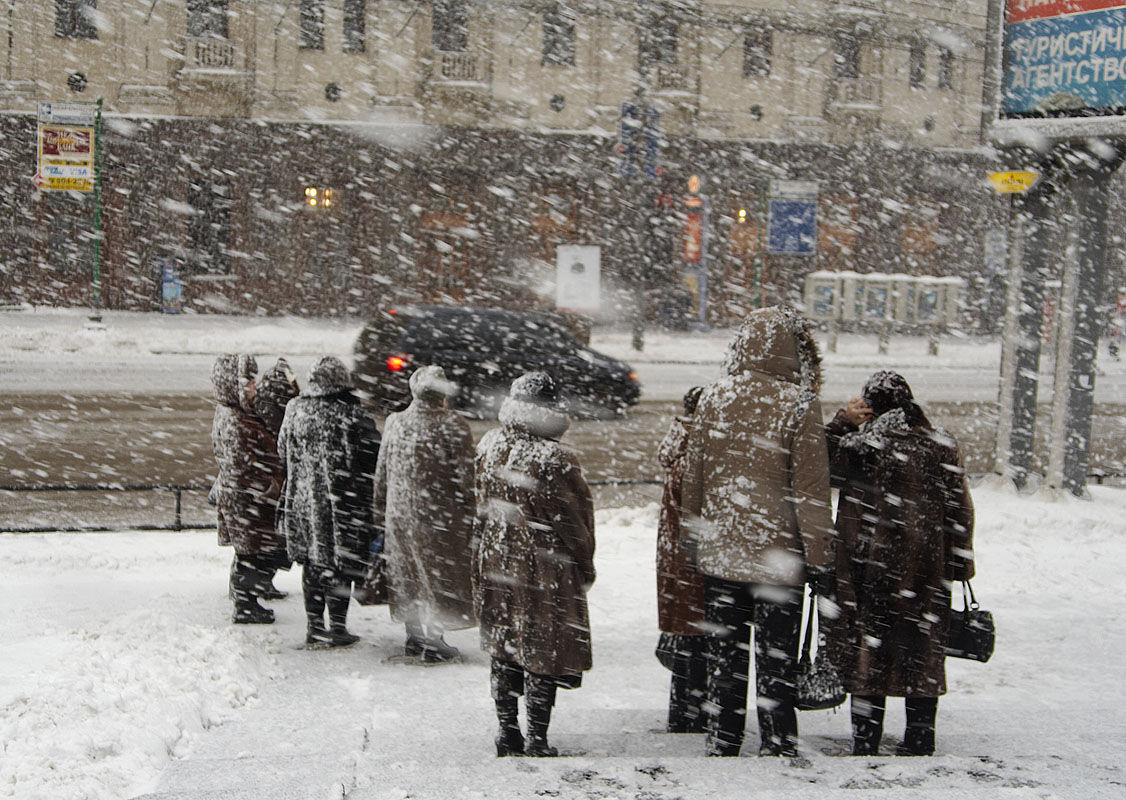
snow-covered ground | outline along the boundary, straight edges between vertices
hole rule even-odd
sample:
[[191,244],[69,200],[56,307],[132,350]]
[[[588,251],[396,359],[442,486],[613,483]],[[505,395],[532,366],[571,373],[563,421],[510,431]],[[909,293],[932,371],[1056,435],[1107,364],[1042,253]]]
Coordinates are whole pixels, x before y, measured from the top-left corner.
[[[602,510],[597,517],[599,579],[590,596],[596,665],[579,691],[561,692],[551,730],[556,745],[586,754],[553,760],[495,759],[487,664],[472,629],[447,636],[467,655],[465,664],[422,668],[386,662],[402,645],[402,630],[381,607],[352,609],[351,625],[365,640],[345,652],[296,650],[304,632],[297,571],[279,576],[279,584],[294,594],[276,603],[277,625],[240,629],[229,624],[225,581],[231,551],[216,547],[213,533],[0,536],[0,636],[0,796],[30,800],[126,798],[152,791],[159,798],[635,798],[858,797],[1094,798],[1126,796],[1126,763],[1122,756],[1126,718],[1126,595],[1120,566],[1126,562],[1126,492],[1095,486],[1090,502],[1046,496],[1018,497],[1004,489],[977,488],[977,594],[998,625],[997,653],[988,664],[947,660],[951,691],[941,702],[935,758],[852,758],[835,754],[849,733],[846,712],[803,712],[799,718],[805,765],[754,757],[755,727],[750,722],[746,757],[732,760],[704,758],[702,737],[655,733],[663,723],[668,675],[652,657],[656,634],[653,564],[656,507]],[[890,703],[885,746],[903,729],[902,705]]]

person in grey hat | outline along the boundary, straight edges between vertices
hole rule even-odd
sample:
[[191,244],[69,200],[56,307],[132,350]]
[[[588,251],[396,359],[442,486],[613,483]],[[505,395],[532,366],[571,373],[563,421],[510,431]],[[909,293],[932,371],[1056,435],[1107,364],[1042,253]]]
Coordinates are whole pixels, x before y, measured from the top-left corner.
[[446,408],[446,399],[456,394],[457,386],[447,379],[441,367],[431,365],[416,370],[408,380],[414,400],[406,410],[387,416],[375,477],[375,524],[384,531],[384,555],[389,573],[391,616],[406,625],[406,655],[432,663],[458,660],[460,651],[443,640],[444,631],[475,626],[471,577],[471,543],[475,506],[473,479],[474,445],[467,421]]
[[[497,755],[556,756],[558,751],[547,743],[547,733],[557,688],[577,688],[592,663],[590,628],[586,594],[595,580],[593,503],[575,453],[558,442],[569,426],[569,418],[560,409],[556,384],[548,374],[534,371],[515,379],[499,413],[500,427],[487,432],[477,448],[476,483],[479,541],[474,560],[474,592],[482,649],[491,656],[491,686],[500,728],[496,741]],[[518,696],[525,696],[528,737],[524,739],[518,720]]]
[[[326,355],[312,366],[305,390],[288,403],[279,434],[278,451],[286,470],[285,488],[280,509],[279,530],[284,533],[290,558],[303,565],[302,585],[307,619],[306,645],[338,647],[353,644],[360,638],[347,631],[346,620],[353,582],[362,581],[371,558],[370,549],[376,533],[372,510],[373,480],[381,440],[373,418],[359,403],[348,369],[339,359]],[[329,621],[325,622],[326,605]]]

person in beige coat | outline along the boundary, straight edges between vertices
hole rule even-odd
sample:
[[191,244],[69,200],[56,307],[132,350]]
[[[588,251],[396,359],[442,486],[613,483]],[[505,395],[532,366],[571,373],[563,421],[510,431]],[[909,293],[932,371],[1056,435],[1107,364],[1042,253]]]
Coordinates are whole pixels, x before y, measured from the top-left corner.
[[[595,548],[593,502],[575,453],[557,442],[569,426],[569,419],[559,408],[556,385],[548,374],[534,371],[516,379],[499,412],[500,427],[488,432],[477,447],[476,484],[480,539],[474,562],[475,600],[483,649],[491,658],[491,687],[501,731],[496,738],[497,755],[557,756],[546,740],[557,688],[577,688],[592,663],[590,628],[586,594],[596,578],[593,558]],[[525,695],[528,736],[526,742],[519,727],[518,696]]]
[[686,473],[682,490],[682,528],[695,547],[696,568],[706,576],[705,615],[713,632],[708,653],[712,664],[706,691],[712,713],[708,724],[707,753],[718,756],[738,756],[744,735],[749,664],[748,644],[753,624],[761,755],[796,755],[797,726],[795,709],[796,665],[804,583],[809,580],[822,594],[831,594],[833,542],[827,453],[819,398],[820,359],[807,323],[791,309],[772,307],[751,312],[737,331],[724,362],[726,376],[710,386],[700,399],[688,445]]
[[391,617],[406,624],[406,655],[430,662],[445,662],[459,659],[459,650],[444,641],[443,632],[475,626],[471,574],[471,542],[475,513],[473,440],[466,420],[446,408],[446,399],[458,390],[439,366],[424,366],[412,374],[409,383],[414,400],[406,410],[387,416],[376,471],[374,500],[376,525],[384,530],[384,556],[388,569]]

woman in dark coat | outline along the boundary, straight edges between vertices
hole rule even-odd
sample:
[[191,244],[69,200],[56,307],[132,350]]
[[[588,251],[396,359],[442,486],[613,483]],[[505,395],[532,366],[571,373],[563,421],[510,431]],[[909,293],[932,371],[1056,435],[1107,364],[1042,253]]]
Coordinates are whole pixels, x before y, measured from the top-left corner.
[[898,754],[929,755],[934,751],[937,698],[946,692],[944,645],[950,617],[950,583],[969,579],[975,573],[972,548],[973,508],[956,440],[947,433],[934,428],[915,401],[906,380],[895,372],[878,372],[869,379],[861,397],[837,414],[826,428],[834,484],[841,486],[836,525],[839,539],[836,560],[837,601],[842,612],[829,628],[829,649],[852,698],[853,754],[876,755],[882,733],[886,696],[905,697],[908,724]]
[[683,397],[684,416],[675,417],[658,449],[658,458],[665,471],[657,540],[657,588],[659,629],[662,633],[657,651],[663,663],[672,670],[667,728],[670,733],[703,733],[706,728],[706,718],[701,709],[706,692],[707,665],[706,652],[708,639],[705,612],[705,579],[694,567],[681,538],[681,497],[689,435],[696,406],[703,388],[694,386]]
[[[319,359],[311,368],[306,389],[287,405],[277,447],[287,472],[279,526],[284,533],[290,558],[303,565],[302,584],[308,625],[306,640],[307,645],[347,646],[359,640],[345,628],[352,583],[362,581],[371,559],[370,549],[375,535],[372,500],[380,437],[374,421],[354,393],[350,373],[340,360],[330,356]],[[327,604],[329,625],[324,624]]]
[[[288,402],[299,394],[299,387],[296,378],[285,358],[279,358],[273,367],[263,372],[256,382],[256,391],[253,406],[255,412],[265,425],[276,442]],[[264,571],[267,581],[262,595],[263,599],[270,600],[283,599],[289,595],[285,592],[278,589],[272,583],[278,569],[288,570],[292,563],[288,558],[285,548],[284,542],[279,542],[278,559],[277,563],[266,566]]]
[[[569,426],[569,418],[559,410],[555,382],[545,373],[533,371],[515,380],[499,412],[500,427],[486,433],[477,449],[475,485],[480,539],[474,559],[474,594],[483,650],[491,656],[491,682],[500,728],[496,741],[498,755],[557,756],[546,740],[557,688],[577,688],[592,662],[589,620],[586,593],[595,580],[594,555],[595,543],[592,499],[575,454],[557,442]],[[519,727],[517,697],[525,695],[528,737],[526,743]]]
[[259,598],[265,597],[276,563],[284,554],[275,530],[275,513],[283,475],[274,438],[253,411],[257,365],[251,355],[223,355],[218,358],[212,370],[212,380],[217,403],[213,423],[212,440],[218,471],[214,489],[218,514],[218,538],[221,545],[233,546],[235,553],[230,576],[230,594],[234,603],[233,621],[237,623],[273,623],[274,611],[259,605]]

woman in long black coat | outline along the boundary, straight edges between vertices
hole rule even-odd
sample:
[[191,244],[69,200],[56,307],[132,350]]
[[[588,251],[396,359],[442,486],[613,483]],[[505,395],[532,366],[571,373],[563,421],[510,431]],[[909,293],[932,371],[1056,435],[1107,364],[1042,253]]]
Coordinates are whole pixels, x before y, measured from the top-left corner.
[[[284,532],[290,558],[303,565],[302,583],[307,617],[307,645],[347,646],[359,640],[345,628],[352,584],[362,580],[371,560],[370,549],[376,533],[373,508],[374,476],[380,441],[375,423],[353,391],[351,375],[341,360],[330,356],[319,359],[311,369],[305,391],[288,403],[278,441],[278,451],[286,469],[285,489],[280,510],[279,529]],[[324,624],[326,605],[330,624]]]
[[234,603],[233,621],[237,623],[273,623],[273,611],[260,605],[259,598],[267,597],[271,577],[278,561],[284,557],[284,544],[275,534],[275,514],[282,476],[274,438],[253,410],[257,366],[253,356],[228,354],[218,358],[211,372],[216,402],[211,439],[219,472],[214,489],[218,514],[218,538],[221,545],[233,546],[235,552],[230,575],[230,594]]
[[841,615],[828,628],[832,656],[852,697],[853,753],[872,756],[878,751],[887,696],[905,697],[907,726],[898,754],[927,755],[934,753],[937,698],[946,692],[944,646],[951,612],[951,583],[973,577],[973,508],[956,440],[946,432],[934,428],[916,402],[905,379],[895,372],[878,372],[868,380],[861,396],[837,413],[826,429],[833,481],[841,487],[837,517],[836,589]]

